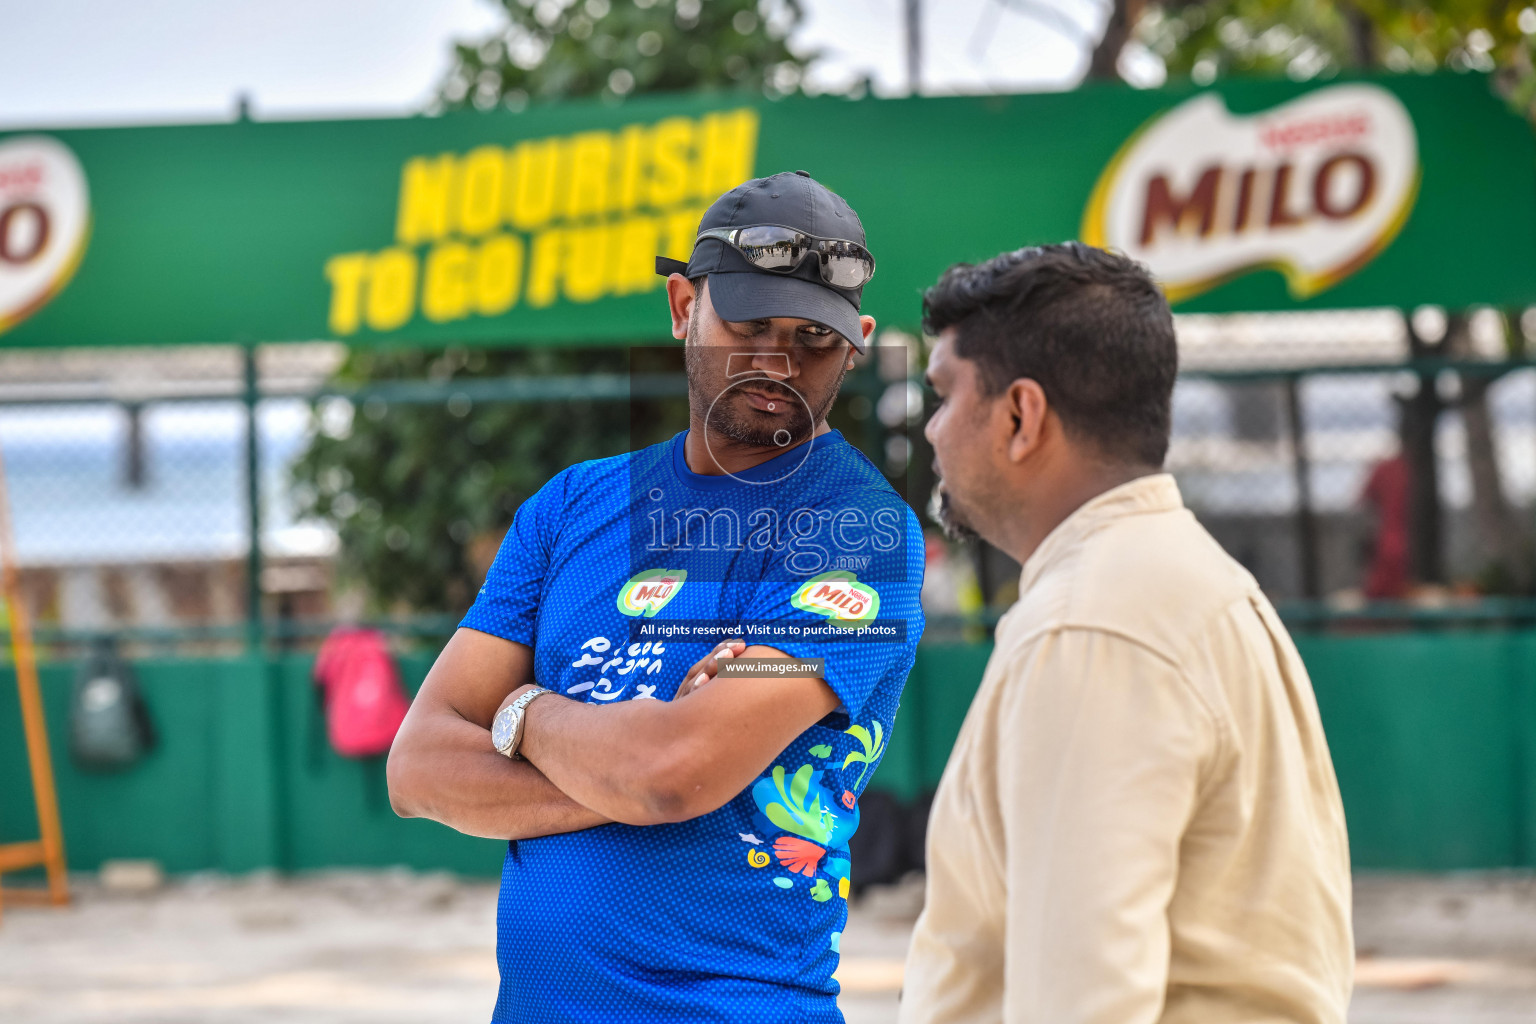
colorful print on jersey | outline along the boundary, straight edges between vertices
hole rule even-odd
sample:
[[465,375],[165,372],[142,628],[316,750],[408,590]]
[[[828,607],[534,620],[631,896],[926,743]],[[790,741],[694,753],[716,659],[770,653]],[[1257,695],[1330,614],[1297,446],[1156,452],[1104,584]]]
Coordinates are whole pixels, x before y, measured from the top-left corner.
[[626,616],[637,616],[654,617],[681,589],[688,573],[684,570],[652,569],[637,574],[629,579],[620,590],[617,597],[617,609]]
[[[838,770],[826,764],[818,778],[814,765],[803,764],[791,774],[779,764],[751,788],[751,795],[768,834],[778,833],[772,841],[773,857],[787,874],[771,878],[774,885],[782,889],[795,888],[795,874],[812,880],[806,892],[817,904],[830,900],[835,892],[846,900],[851,888],[848,843],[858,826],[860,818],[855,790],[861,788],[866,770],[884,753],[883,725],[874,719],[871,729],[855,724],[844,732],[859,742],[849,750]],[[758,869],[771,863],[766,852],[755,847],[766,842],[754,834],[741,833],[740,840],[753,844],[747,855],[748,864]],[[863,765],[852,784],[843,784],[839,774],[855,764]],[[809,751],[813,756],[826,757],[832,754],[831,747],[822,743]],[[833,791],[840,788],[842,793],[834,798]]]
[[871,587],[858,581],[853,573],[839,570],[829,572],[813,577],[797,589],[791,598],[792,605],[802,611],[825,616],[834,626],[855,627],[873,621],[876,617],[880,602],[878,593]]

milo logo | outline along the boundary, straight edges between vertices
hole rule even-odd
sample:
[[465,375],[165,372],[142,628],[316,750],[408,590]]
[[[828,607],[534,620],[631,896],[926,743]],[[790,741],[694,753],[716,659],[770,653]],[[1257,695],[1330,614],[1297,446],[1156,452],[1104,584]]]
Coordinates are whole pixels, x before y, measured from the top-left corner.
[[1171,301],[1176,303],[1261,268],[1281,271],[1294,298],[1306,298],[1331,287],[1363,268],[1390,244],[1407,221],[1415,203],[1421,174],[1415,124],[1395,93],[1369,83],[1345,83],[1320,88],[1271,109],[1245,114],[1231,114],[1219,93],[1203,92],[1151,120],[1128,141],[1101,174],[1082,221],[1081,238],[1092,245],[1115,248],[1150,267]]
[[873,588],[858,581],[853,573],[844,571],[832,571],[814,577],[801,586],[792,596],[791,603],[800,610],[824,616],[835,625],[857,626],[874,620],[879,606],[879,595]]
[[687,574],[685,570],[652,569],[644,571],[632,577],[619,591],[616,604],[620,612],[630,617],[640,616],[653,617],[674,597],[684,583]]
[[91,225],[89,190],[82,167],[69,147],[50,137],[35,135],[6,138],[0,145],[0,335],[35,313],[51,301],[70,280],[84,255]]

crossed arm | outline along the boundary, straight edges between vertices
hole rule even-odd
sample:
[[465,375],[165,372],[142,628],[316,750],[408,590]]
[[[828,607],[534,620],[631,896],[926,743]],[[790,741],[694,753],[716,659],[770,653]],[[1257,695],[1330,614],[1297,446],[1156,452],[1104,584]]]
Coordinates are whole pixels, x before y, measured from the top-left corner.
[[[721,678],[671,701],[641,700],[599,707],[548,694],[529,704],[520,752],[526,760],[511,761],[493,749],[488,731],[497,709],[532,683],[533,654],[529,647],[462,627],[446,646],[422,686],[391,749],[387,769],[392,807],[404,817],[427,817],[474,836],[520,839],[573,831],[613,821],[642,825],[685,820],[720,808],[760,774],[792,739],[838,706],[838,698],[822,679]],[[783,656],[772,648],[753,645],[740,653],[747,657]]]

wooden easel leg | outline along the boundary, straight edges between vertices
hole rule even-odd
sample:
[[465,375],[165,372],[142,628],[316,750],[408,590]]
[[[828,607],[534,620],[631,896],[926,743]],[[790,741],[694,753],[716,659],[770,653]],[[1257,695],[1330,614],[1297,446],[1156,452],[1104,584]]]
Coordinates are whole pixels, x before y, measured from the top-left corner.
[[40,856],[29,864],[12,864],[10,869],[40,863],[47,869],[49,902],[62,906],[69,899],[62,831],[30,624],[20,588],[3,459],[0,455],[0,581],[9,615],[9,623],[20,704],[39,826]]
[[37,813],[44,866],[46,870],[50,902],[56,905],[66,904],[69,899],[62,830],[40,689],[26,610],[22,604],[18,586],[7,586],[7,592],[16,662],[18,688]]

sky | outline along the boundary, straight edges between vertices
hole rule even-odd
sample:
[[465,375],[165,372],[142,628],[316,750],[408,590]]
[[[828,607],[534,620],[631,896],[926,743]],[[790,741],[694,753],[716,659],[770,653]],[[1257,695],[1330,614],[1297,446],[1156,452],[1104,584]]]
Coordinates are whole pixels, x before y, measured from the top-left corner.
[[[411,114],[423,108],[449,66],[451,40],[481,37],[500,23],[493,0],[238,0],[0,0],[0,129],[222,120],[233,116],[239,95],[249,96],[253,116],[276,118]],[[1004,0],[924,0],[924,92],[1009,92],[1074,86],[1086,63],[1086,42],[1097,34],[1106,8],[1094,0],[1041,0],[1047,14],[1024,14]],[[829,87],[869,73],[879,94],[901,94],[907,90],[901,0],[803,0],[808,17],[791,44],[825,53],[811,80]]]

